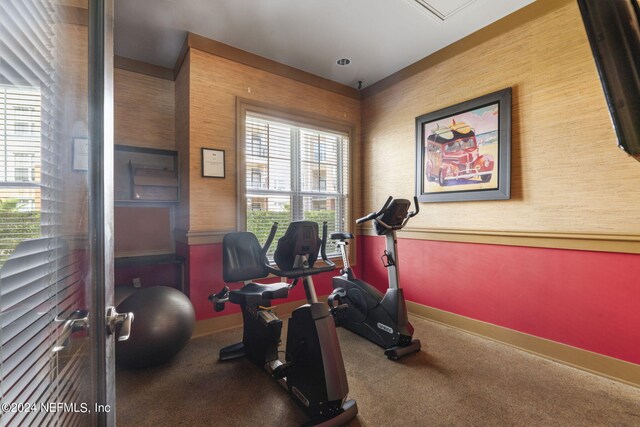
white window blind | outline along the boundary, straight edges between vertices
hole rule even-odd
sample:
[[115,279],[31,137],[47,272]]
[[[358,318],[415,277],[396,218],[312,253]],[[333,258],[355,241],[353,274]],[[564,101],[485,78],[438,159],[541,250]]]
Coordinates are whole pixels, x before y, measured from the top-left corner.
[[[245,125],[246,205],[247,230],[253,232],[261,243],[265,242],[273,223],[279,222],[277,238],[283,234],[291,221],[306,220],[317,222],[321,231],[323,222],[328,222],[328,232],[343,231],[348,228],[349,168],[349,140],[346,134],[295,125],[260,115],[247,113]],[[338,255],[337,247],[328,239],[327,255]],[[276,248],[272,244],[271,253]]]

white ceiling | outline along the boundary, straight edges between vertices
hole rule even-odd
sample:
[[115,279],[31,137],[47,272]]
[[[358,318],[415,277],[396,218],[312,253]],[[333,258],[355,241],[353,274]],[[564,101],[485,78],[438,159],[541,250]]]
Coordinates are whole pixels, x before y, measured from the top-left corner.
[[[352,87],[357,87],[359,80],[366,87],[534,1],[530,0],[115,0],[114,54],[173,69],[188,30],[189,31],[238,48]],[[350,58],[351,64],[347,66],[337,66],[336,61],[341,58]]]

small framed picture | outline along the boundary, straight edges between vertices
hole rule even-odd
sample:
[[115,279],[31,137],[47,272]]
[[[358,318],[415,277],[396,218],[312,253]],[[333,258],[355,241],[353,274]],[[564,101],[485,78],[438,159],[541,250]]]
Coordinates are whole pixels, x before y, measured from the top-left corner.
[[89,163],[89,155],[88,138],[73,138],[73,146],[72,148],[73,152],[72,167],[74,171],[87,171]]
[[202,177],[225,178],[225,154],[224,150],[202,148]]

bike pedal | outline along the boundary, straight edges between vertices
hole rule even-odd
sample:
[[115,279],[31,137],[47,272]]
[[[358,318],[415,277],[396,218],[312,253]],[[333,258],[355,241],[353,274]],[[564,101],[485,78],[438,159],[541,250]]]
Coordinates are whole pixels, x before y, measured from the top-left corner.
[[341,304],[333,308],[332,307],[331,314],[333,315],[335,323],[337,326],[341,326],[348,318],[348,312],[349,306],[345,303],[346,304]]
[[284,363],[280,365],[272,371],[272,377],[275,379],[281,379],[287,377],[288,375],[291,371],[293,367],[293,362],[287,362],[289,363]]

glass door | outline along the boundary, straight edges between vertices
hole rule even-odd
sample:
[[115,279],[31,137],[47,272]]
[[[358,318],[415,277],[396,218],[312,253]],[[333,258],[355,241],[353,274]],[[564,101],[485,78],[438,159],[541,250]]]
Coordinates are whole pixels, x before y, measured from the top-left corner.
[[112,251],[111,238],[112,216],[112,128],[112,0],[1,0],[0,5],[0,378],[0,426],[37,425],[115,425],[113,349],[113,332],[118,326],[131,320],[106,307],[112,299]]

